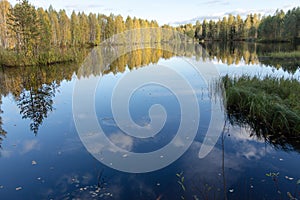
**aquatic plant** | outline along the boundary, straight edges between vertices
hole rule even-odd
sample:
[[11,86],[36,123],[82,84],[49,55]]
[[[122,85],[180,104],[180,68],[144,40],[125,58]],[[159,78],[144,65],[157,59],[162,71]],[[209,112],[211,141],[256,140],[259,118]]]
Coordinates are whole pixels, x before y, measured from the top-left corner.
[[256,135],[265,138],[273,144],[289,149],[290,144],[293,148],[300,149],[300,85],[299,80],[294,79],[276,78],[268,76],[264,78],[244,76],[236,78],[226,76],[222,78],[226,93],[226,105],[228,117],[231,123],[247,124],[252,128]]

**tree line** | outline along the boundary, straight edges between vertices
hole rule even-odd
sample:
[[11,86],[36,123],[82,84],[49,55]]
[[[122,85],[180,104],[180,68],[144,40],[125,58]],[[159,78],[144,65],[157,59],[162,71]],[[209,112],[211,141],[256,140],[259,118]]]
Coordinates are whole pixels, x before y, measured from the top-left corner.
[[[20,0],[14,7],[6,0],[0,0],[0,60],[4,63],[11,63],[7,65],[13,65],[22,61],[23,65],[31,64],[36,60],[33,64],[46,64],[73,60],[74,52],[67,50],[71,47],[93,46],[98,45],[103,41],[109,39],[114,35],[126,31],[134,29],[140,29],[140,32],[136,32],[128,38],[125,38],[121,41],[110,41],[113,43],[154,43],[169,42],[173,39],[172,31],[177,31],[187,35],[193,40],[222,41],[237,41],[241,40],[254,41],[260,40],[283,41],[295,41],[300,38],[300,8],[295,8],[285,13],[281,10],[276,12],[273,16],[261,16],[257,14],[250,14],[244,19],[239,15],[236,16],[230,15],[216,21],[211,20],[197,21],[196,24],[187,24],[175,27],[168,25],[160,26],[163,28],[171,31],[164,32],[159,30],[159,26],[157,22],[151,19],[151,21],[128,16],[125,20],[121,15],[109,15],[79,12],[77,13],[73,11],[69,18],[65,10],[56,11],[51,5],[48,9],[36,8],[26,0]],[[12,50],[15,54],[3,52],[3,49]],[[142,31],[149,27],[156,28],[150,31]],[[30,60],[27,58],[37,58]]]
[[80,46],[88,44],[93,45],[97,45],[101,42],[109,38],[115,34],[123,32],[132,29],[152,27],[159,27],[158,23],[154,20],[150,21],[142,19],[128,17],[124,20],[120,14],[116,16],[112,14],[108,16],[101,14],[96,14],[92,13],[86,14],[83,12],[76,13],[74,10],[69,18],[65,10],[55,11],[52,6],[45,10],[42,7],[37,9],[26,0],[22,0],[13,7],[10,4],[7,0],[2,0],[0,3],[0,37],[1,41],[0,46],[7,48],[14,48],[32,53],[39,47],[43,48],[59,47]]
[[184,30],[187,34],[191,35],[195,32],[195,37],[201,40],[209,40],[232,41],[252,40],[255,41],[259,40],[260,41],[294,41],[300,38],[300,7],[290,10],[286,13],[282,10],[277,10],[273,16],[263,16],[263,17],[258,14],[249,14],[244,21],[240,15],[234,16],[232,14],[217,21],[209,20],[211,21],[204,20],[201,24],[198,20],[195,25],[190,24],[184,25],[179,27],[179,30]]

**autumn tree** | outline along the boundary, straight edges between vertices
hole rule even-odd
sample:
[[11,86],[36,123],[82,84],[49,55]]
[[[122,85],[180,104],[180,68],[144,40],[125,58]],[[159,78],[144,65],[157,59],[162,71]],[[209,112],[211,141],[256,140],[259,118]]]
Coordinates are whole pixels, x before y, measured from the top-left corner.
[[71,20],[70,24],[71,32],[71,45],[73,46],[77,46],[81,44],[80,26],[79,19],[76,13],[75,12],[74,10],[71,15]]
[[59,23],[58,14],[53,8],[51,5],[48,10],[48,13],[51,24],[51,29],[52,35],[51,44],[54,46],[59,46],[60,44],[61,32]]
[[10,30],[12,31],[14,36],[16,36],[17,42],[17,46],[16,44],[17,51],[24,51],[25,55],[29,56],[36,55],[37,51],[37,47],[39,39],[39,23],[37,14],[34,6],[32,6],[27,0],[23,0],[21,1],[15,5],[15,7],[11,9],[9,18],[9,22],[8,22]]
[[60,10],[59,13],[59,25],[61,32],[61,34],[59,39],[60,43],[59,41],[60,46],[68,46],[71,42],[71,36],[70,21],[67,15],[65,10]]
[[101,33],[100,26],[98,22],[96,14],[94,14],[90,13],[88,17],[89,19],[89,43],[92,45],[96,45],[100,44],[101,37]]
[[40,29],[39,30],[39,34],[43,36],[41,37],[40,38],[40,42],[39,46],[41,50],[50,50],[51,46],[52,33],[51,24],[51,22],[48,13],[41,8],[40,7],[37,11],[39,20],[39,25]]
[[3,0],[1,1],[0,2],[0,47],[7,48],[11,46],[12,44],[11,37],[8,36],[11,35],[8,24],[8,19],[11,14],[10,12],[12,9],[10,4],[7,0]]

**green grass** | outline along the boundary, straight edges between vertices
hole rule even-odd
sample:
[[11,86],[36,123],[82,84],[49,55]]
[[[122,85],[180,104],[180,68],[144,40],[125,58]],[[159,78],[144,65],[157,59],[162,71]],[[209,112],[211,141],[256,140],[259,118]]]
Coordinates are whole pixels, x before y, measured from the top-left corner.
[[226,75],[223,79],[226,95],[227,112],[230,118],[240,122],[249,124],[255,131],[255,132],[270,136],[284,136],[289,137],[300,136],[300,84],[298,80],[290,79],[266,77],[263,79],[256,77],[243,76],[239,78],[231,78]]
[[78,60],[80,56],[80,51],[73,48],[67,49],[57,48],[53,48],[47,51],[39,52],[39,54],[35,56],[27,56],[22,52],[18,53],[14,51],[10,50],[8,50],[0,49],[0,65],[9,67],[24,66],[45,65],[49,65],[56,64],[60,63],[73,62]]
[[270,57],[276,59],[285,59],[300,58],[300,51],[294,51],[290,52],[273,52],[267,55]]

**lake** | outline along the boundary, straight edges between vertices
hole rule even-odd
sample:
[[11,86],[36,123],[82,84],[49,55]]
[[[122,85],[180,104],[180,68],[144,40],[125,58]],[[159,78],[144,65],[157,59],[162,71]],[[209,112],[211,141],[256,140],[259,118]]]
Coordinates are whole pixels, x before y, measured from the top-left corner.
[[[218,83],[204,73],[215,70],[221,76],[240,76],[244,74],[262,77],[266,75],[300,79],[299,60],[274,60],[266,58],[264,54],[270,52],[300,50],[299,46],[287,44],[266,45],[251,43],[237,43],[225,44],[211,43],[205,44],[182,43],[178,44],[157,44],[156,48],[144,47],[103,46],[91,49],[85,60],[78,64],[67,64],[44,67],[0,68],[0,131],[1,135],[0,166],[0,199],[225,199],[289,199],[289,195],[299,197],[300,163],[300,136],[291,141],[284,140],[279,143],[262,137],[245,124],[230,123],[227,118],[222,91],[218,90]],[[101,130],[94,129],[94,121],[98,124]],[[162,151],[168,144],[172,144],[166,151]],[[153,152],[159,152],[153,157]],[[201,153],[202,148],[207,151]]]

